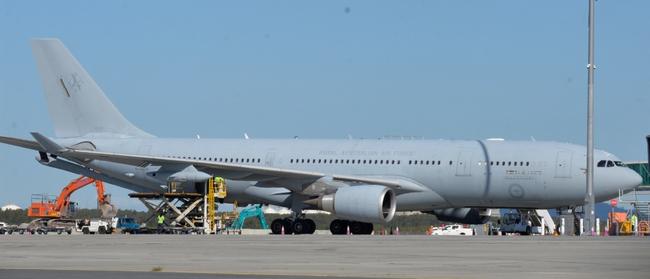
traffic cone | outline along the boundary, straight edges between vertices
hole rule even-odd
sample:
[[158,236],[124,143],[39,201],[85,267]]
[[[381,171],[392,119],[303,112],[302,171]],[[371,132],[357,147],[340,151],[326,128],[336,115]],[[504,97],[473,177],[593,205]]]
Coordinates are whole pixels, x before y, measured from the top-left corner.
[[351,235],[350,227],[348,224],[347,228],[347,232],[346,230],[347,235]]
[[400,234],[399,229],[399,227],[396,227],[395,234],[398,235]]
[[285,235],[285,231],[284,226],[285,225],[281,226],[281,235]]

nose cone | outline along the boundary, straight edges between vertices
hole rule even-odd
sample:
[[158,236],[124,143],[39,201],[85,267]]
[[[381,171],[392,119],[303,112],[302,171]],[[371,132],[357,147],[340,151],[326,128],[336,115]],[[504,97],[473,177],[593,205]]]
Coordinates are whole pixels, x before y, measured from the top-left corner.
[[621,188],[625,190],[629,190],[635,188],[640,185],[642,184],[642,177],[636,172],[630,169],[628,169],[623,177],[622,176],[621,183],[622,183]]

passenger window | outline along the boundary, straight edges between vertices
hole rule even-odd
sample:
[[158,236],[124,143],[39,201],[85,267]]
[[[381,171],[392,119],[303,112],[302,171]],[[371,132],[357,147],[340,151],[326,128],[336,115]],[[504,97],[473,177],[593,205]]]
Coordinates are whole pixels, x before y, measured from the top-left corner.
[[529,166],[529,162],[526,162],[526,166]]

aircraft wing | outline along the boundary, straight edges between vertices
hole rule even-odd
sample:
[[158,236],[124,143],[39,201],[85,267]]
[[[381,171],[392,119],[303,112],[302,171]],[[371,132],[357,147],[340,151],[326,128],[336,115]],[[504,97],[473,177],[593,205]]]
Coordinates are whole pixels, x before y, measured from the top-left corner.
[[409,192],[414,191],[421,191],[422,189],[410,183],[404,183],[397,179],[387,179],[358,176],[340,175],[306,171],[259,166],[215,162],[211,161],[172,158],[164,157],[116,153],[82,150],[77,150],[67,149],[58,155],[64,157],[70,157],[82,161],[99,160],[138,166],[156,165],[160,166],[173,165],[192,165],[199,169],[206,169],[218,174],[226,178],[238,180],[245,180],[268,181],[274,180],[315,181],[322,178],[330,178],[336,181],[365,184],[371,184],[382,185],[397,190],[405,191]]
[[166,167],[185,166],[193,165],[197,168],[229,179],[238,180],[269,182],[277,181],[278,184],[296,184],[307,185],[320,179],[342,182],[352,185],[357,184],[367,184],[382,185],[401,192],[417,192],[425,190],[421,186],[404,179],[399,178],[369,177],[349,175],[341,175],[261,166],[214,162],[210,161],[130,154],[125,154],[85,150],[63,147],[46,137],[38,133],[31,133],[36,141],[0,136],[0,143],[3,143],[37,151],[49,153],[79,162],[86,162],[97,160],[143,167],[150,165]]

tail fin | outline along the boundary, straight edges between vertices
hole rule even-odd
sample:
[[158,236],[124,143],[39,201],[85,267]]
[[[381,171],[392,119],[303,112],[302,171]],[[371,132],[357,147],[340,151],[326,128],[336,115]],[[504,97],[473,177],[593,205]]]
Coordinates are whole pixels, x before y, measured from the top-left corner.
[[58,138],[79,137],[151,137],[153,136],[141,130],[128,121],[107,98],[101,89],[61,42],[57,39],[32,39],[32,46],[33,52],[45,91],[45,95],[49,112],[53,121],[55,134]]

